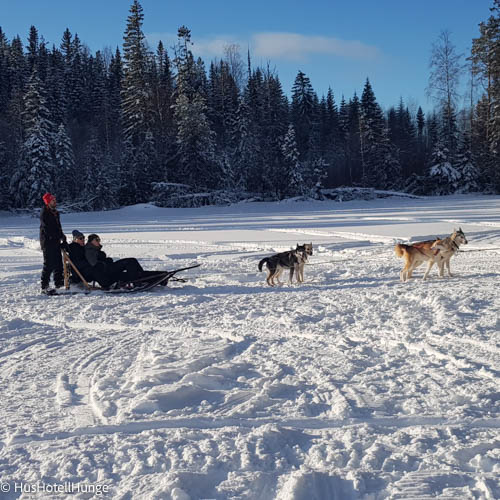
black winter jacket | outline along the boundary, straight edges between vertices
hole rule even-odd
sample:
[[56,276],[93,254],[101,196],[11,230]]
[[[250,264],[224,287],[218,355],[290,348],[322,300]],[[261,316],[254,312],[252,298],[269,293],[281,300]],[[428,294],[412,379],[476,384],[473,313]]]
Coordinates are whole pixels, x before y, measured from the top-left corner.
[[[73,241],[69,246],[69,256],[72,262],[87,281],[91,281],[95,279],[93,271],[93,268],[87,260],[85,253],[85,248],[77,243]],[[76,283],[81,281],[79,277],[76,272],[72,268],[72,281]]]
[[87,260],[91,266],[95,266],[99,262],[107,264],[113,262],[112,258],[107,257],[105,252],[101,250],[102,246],[96,246],[90,242],[85,245],[85,256]]
[[52,209],[47,206],[44,206],[41,211],[40,216],[40,244],[43,251],[48,247],[54,248],[55,247],[59,247],[61,241],[66,241],[66,238],[62,230],[59,213],[56,209]]

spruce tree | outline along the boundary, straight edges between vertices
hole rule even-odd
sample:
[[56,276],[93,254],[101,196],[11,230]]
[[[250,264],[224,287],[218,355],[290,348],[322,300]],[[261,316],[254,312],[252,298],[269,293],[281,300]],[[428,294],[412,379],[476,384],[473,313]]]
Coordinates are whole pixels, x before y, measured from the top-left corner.
[[463,133],[462,140],[458,150],[456,161],[456,169],[459,174],[459,179],[457,187],[457,191],[462,193],[477,192],[479,189],[479,171],[474,163],[475,163],[471,147],[471,142],[469,134]]
[[453,193],[457,190],[460,179],[460,173],[452,164],[450,160],[450,153],[443,139],[440,136],[432,149],[431,164],[429,171],[429,177],[431,181],[432,193],[436,195],[445,195]]
[[174,107],[174,114],[177,125],[177,132],[176,136],[178,159],[178,168],[175,174],[177,182],[186,183],[197,189],[203,189],[216,187],[220,178],[220,173],[215,156],[215,138],[208,119],[208,108],[206,101],[201,92],[203,90],[199,85],[196,68],[194,67],[192,54],[188,47],[190,43],[190,30],[183,26],[178,30],[178,42],[175,63],[177,67],[177,76],[176,99]]
[[275,185],[279,200],[285,196],[301,196],[304,192],[304,183],[301,164],[299,160],[299,154],[296,142],[294,126],[290,124],[287,132],[283,139],[281,146],[281,150],[283,157],[283,169],[280,173],[279,178],[275,179]]
[[73,200],[79,194],[75,180],[75,159],[71,140],[67,133],[66,128],[62,122],[58,128],[57,132],[54,139],[55,181],[55,186],[58,194],[58,198],[62,201],[66,201]]
[[291,111],[291,115],[292,123],[296,132],[296,137],[299,154],[303,157],[307,154],[311,129],[314,120],[315,108],[315,94],[309,79],[302,71],[299,71],[296,77],[292,88]]
[[240,96],[238,107],[230,122],[230,136],[229,159],[235,181],[233,188],[246,191],[251,185],[254,169],[256,162],[255,158],[258,156],[258,143],[255,136],[252,131],[250,120],[250,113],[245,95]]
[[390,143],[382,111],[377,102],[369,80],[367,78],[361,100],[360,129],[361,157],[362,165],[362,185],[366,187],[375,187],[381,189],[395,189],[401,184],[401,169],[396,152]]
[[500,0],[494,0],[491,10],[492,14],[486,22],[480,22],[480,36],[473,40],[471,54],[473,72],[478,75],[485,90],[481,106],[486,113],[482,113],[485,124],[485,144],[478,145],[481,152],[478,156],[479,166],[488,185],[496,192],[500,192]]
[[122,86],[123,120],[125,138],[137,147],[141,144],[148,127],[149,91],[146,85],[147,54],[142,27],[144,17],[142,7],[138,0],[134,0],[130,8],[130,14],[127,20],[127,25],[124,37],[123,51],[124,67]]
[[43,87],[35,68],[34,68],[24,100],[24,109],[23,118],[25,129],[25,139],[22,149],[22,154],[19,165],[11,181],[11,188],[16,191],[15,200],[16,206],[25,206],[32,207],[39,206],[41,197],[45,192],[51,190],[55,187],[56,177],[55,167],[51,152],[51,147],[53,140],[54,126],[50,119]]

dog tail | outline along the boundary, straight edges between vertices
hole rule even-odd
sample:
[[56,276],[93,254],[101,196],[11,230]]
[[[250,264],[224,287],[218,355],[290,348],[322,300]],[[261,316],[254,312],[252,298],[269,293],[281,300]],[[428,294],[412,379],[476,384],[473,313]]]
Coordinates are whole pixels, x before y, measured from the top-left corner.
[[407,245],[402,244],[398,243],[399,244],[396,244],[394,248],[396,256],[398,257],[402,257],[406,251]]
[[267,258],[262,259],[259,263],[258,266],[259,271],[262,271],[262,268],[265,262],[266,263],[269,259]]

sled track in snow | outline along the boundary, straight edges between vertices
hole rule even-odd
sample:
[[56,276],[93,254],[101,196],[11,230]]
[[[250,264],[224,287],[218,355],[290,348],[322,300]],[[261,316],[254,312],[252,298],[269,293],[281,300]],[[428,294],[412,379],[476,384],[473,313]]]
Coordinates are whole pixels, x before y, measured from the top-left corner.
[[[271,418],[255,419],[242,419],[232,418],[218,419],[194,417],[196,418],[181,418],[165,420],[132,422],[114,425],[100,425],[53,433],[18,435],[13,436],[4,441],[3,446],[15,445],[43,441],[48,441],[66,439],[83,436],[107,435],[116,434],[138,434],[145,431],[168,429],[183,429],[204,430],[230,428],[254,429],[265,426],[274,425],[278,427],[305,430],[324,430],[369,425],[377,428],[400,429],[411,427],[417,427],[446,428],[456,426],[469,429],[500,429],[500,418],[482,419],[471,420],[467,422],[452,420],[440,417],[366,418],[368,419],[356,418],[340,420],[310,418],[306,419],[292,419],[276,420]],[[494,441],[488,449],[495,449],[500,446],[500,441]]]

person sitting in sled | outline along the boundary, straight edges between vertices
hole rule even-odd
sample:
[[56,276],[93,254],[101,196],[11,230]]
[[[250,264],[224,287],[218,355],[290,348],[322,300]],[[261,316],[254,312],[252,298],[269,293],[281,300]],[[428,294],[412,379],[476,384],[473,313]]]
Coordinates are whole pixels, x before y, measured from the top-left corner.
[[55,287],[60,289],[64,284],[62,259],[61,252],[61,245],[67,245],[66,238],[62,230],[59,213],[56,208],[57,204],[56,197],[50,193],[46,193],[42,198],[44,202],[40,215],[40,244],[43,254],[43,266],[41,276],[41,287],[42,293],[48,293],[51,274],[54,273],[54,279]]
[[96,234],[90,234],[87,238],[87,242],[85,246],[85,256],[90,265],[104,272],[108,274],[112,283],[116,282],[129,283],[141,278],[145,278],[149,276],[157,276],[159,271],[145,271],[136,258],[126,258],[115,261],[106,255],[102,248],[100,237]]
[[[69,244],[68,249],[69,257],[82,276],[87,282],[94,281],[101,281],[97,278],[100,278],[97,268],[92,267],[85,256],[85,238],[84,234],[77,230],[72,231],[73,240],[71,244]],[[80,283],[82,278],[71,268],[72,275],[70,280],[74,283]]]

